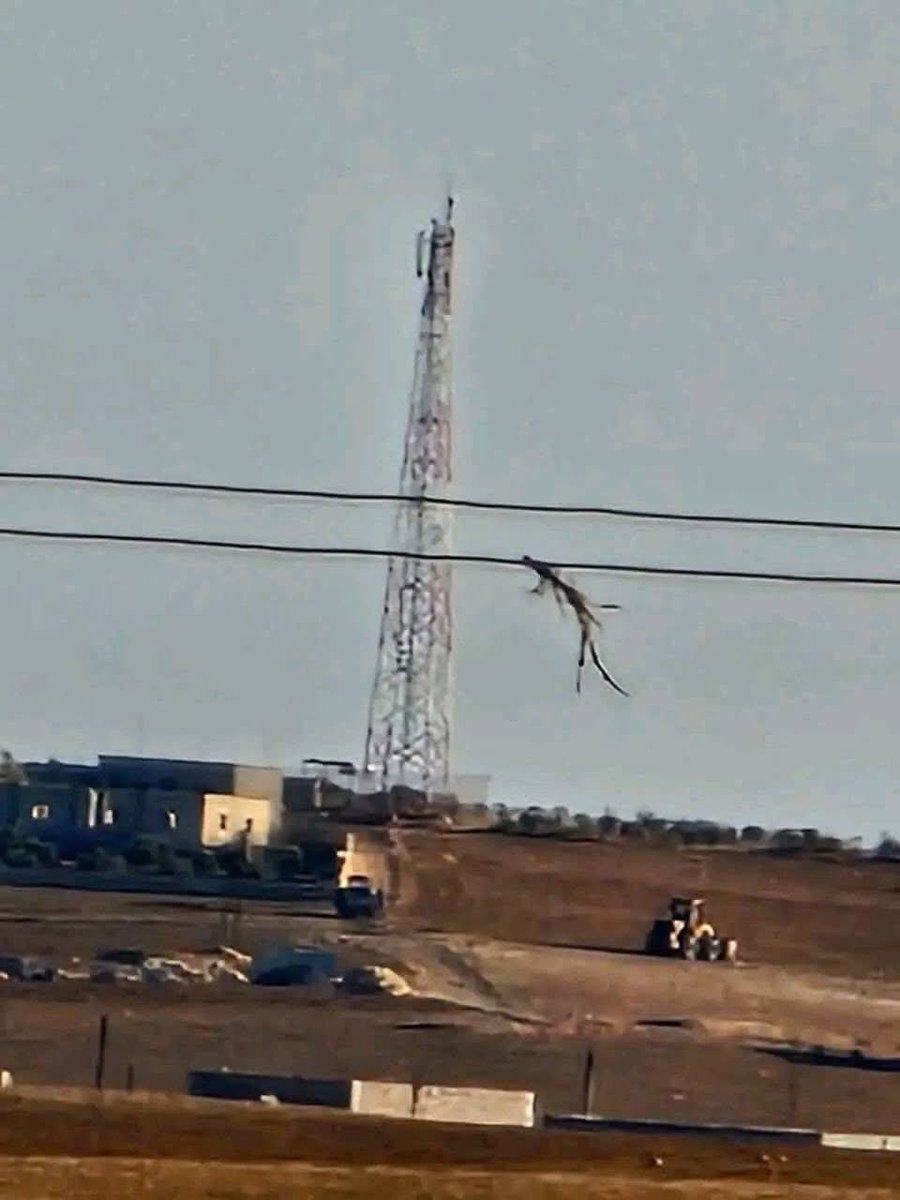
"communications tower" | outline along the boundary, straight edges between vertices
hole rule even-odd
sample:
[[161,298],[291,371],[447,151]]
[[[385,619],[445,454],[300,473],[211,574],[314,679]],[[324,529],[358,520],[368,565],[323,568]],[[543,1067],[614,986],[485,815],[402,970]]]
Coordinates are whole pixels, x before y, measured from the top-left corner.
[[451,416],[452,398],[450,332],[452,263],[454,243],[453,200],[448,197],[444,221],[432,220],[430,231],[420,233],[416,249],[416,271],[426,281],[420,319],[393,544],[387,572],[375,677],[371,697],[363,767],[385,789],[398,782],[427,791],[444,789],[448,782],[451,721],[451,652],[452,640],[451,565],[440,558],[451,550],[451,509],[429,502],[444,497],[451,478]]

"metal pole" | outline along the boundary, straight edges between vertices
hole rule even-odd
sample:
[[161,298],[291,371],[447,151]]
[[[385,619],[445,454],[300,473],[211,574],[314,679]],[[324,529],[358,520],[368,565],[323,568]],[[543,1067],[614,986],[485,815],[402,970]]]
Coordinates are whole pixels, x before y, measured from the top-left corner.
[[586,1054],[582,1085],[582,1111],[584,1116],[589,1116],[593,1114],[595,1083],[595,1064],[593,1048],[589,1047]]
[[788,1120],[791,1127],[796,1127],[798,1116],[798,1065],[791,1061],[788,1065],[788,1076],[787,1080],[788,1096]]
[[95,1089],[99,1091],[103,1090],[103,1079],[105,1066],[108,1028],[108,1016],[104,1014],[100,1016],[97,1051],[95,1067]]

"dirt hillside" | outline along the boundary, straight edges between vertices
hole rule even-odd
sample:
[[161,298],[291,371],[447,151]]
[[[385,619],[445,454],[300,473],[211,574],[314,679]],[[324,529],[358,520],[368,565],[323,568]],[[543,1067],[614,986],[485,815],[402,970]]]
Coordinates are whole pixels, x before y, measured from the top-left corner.
[[862,861],[815,861],[730,851],[691,851],[507,837],[489,834],[437,834],[413,832],[405,834],[406,862],[413,864],[416,881],[402,918],[414,928],[467,933],[515,942],[614,950],[639,949],[651,918],[662,913],[669,894],[690,893],[707,897],[710,916],[722,934],[738,937],[745,960],[863,978],[900,980],[900,866]]

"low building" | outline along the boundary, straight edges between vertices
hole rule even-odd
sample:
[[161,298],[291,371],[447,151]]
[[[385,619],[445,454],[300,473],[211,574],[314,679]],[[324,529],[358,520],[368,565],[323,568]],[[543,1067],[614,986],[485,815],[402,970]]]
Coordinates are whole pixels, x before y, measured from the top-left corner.
[[[200,819],[201,831],[212,839],[201,843],[210,846],[220,845],[234,838],[236,828],[244,828],[248,819],[253,823],[253,844],[265,844],[276,834],[281,822],[283,787],[283,773],[277,768],[211,761],[100,755],[98,759],[99,786],[109,791],[140,790],[152,794],[147,819],[150,825],[159,825],[159,811],[168,812],[156,793],[191,795],[196,798],[212,796],[242,798],[246,812],[237,827],[239,805],[232,804],[228,813],[223,812],[204,823],[205,818]],[[251,801],[265,802],[269,811],[265,814],[260,804]],[[185,819],[187,824],[196,823],[193,816]]]
[[132,841],[141,835],[167,842],[177,849],[193,850],[220,847],[246,839],[251,847],[267,845],[271,834],[271,805],[267,799],[213,792],[128,788],[92,789],[86,828],[94,832],[94,839],[117,843]]
[[24,785],[7,784],[0,786],[0,825],[5,828],[14,828],[22,837],[57,843],[67,843],[76,831],[86,826],[90,807],[90,788],[77,784],[37,784]]

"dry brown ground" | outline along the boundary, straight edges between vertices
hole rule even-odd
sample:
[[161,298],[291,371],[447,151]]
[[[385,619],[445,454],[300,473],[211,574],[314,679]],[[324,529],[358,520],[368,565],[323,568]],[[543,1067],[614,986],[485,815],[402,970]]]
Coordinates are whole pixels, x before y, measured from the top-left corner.
[[[107,1080],[121,1088],[130,1062],[140,1088],[180,1091],[188,1068],[217,1067],[334,1077],[366,1077],[533,1088],[550,1111],[579,1110],[585,1049],[592,1041],[597,1065],[596,1110],[611,1116],[806,1124],[818,1127],[900,1132],[900,1075],[788,1065],[721,1036],[705,1040],[687,1030],[629,1029],[637,1018],[677,1018],[694,1012],[730,978],[738,982],[718,1003],[719,1011],[735,1004],[744,980],[763,980],[769,993],[741,1014],[776,1023],[799,970],[872,980],[873,991],[900,980],[900,870],[886,866],[787,861],[719,853],[703,855],[469,835],[415,834],[405,836],[415,877],[395,920],[394,943],[416,942],[503,999],[525,1000],[531,987],[545,1010],[563,1013],[581,1004],[612,1025],[553,1031],[456,1016],[434,1002],[346,998],[318,1004],[294,990],[115,987],[74,983],[0,986],[0,1062],[22,1083],[85,1086],[92,1078],[98,1017],[111,1015]],[[137,945],[149,951],[202,950],[221,942],[227,930],[216,904],[58,891],[0,889],[0,950],[88,957],[101,946]],[[744,975],[722,976],[720,969],[561,949],[566,946],[633,948],[670,891],[696,889],[708,896],[714,920],[739,937],[752,965]],[[243,949],[341,931],[336,920],[303,918],[303,907],[247,904],[234,936]],[[853,1034],[845,999],[828,1018]],[[463,938],[423,935],[428,929],[463,931]],[[452,949],[471,935],[474,947],[467,956]],[[491,943],[488,938],[517,939],[519,947]],[[375,940],[371,952],[377,957],[389,939]]]
[[723,934],[739,937],[743,957],[750,961],[820,970],[849,976],[900,981],[900,865],[856,861],[813,861],[728,851],[699,852],[594,843],[571,843],[483,834],[434,835],[427,833],[406,833],[408,859],[415,867],[415,887],[405,908],[406,919],[420,927],[477,934],[510,941],[626,950],[639,948],[650,919],[662,913],[669,894],[689,892],[707,897],[710,915]]
[[[448,1014],[405,1003],[356,1000],[326,1006],[304,1003],[289,992],[254,990],[250,993],[201,999],[168,989],[112,988],[39,990],[37,986],[19,991],[0,1008],[2,1061],[19,1084],[86,1086],[92,1081],[99,1014],[109,1013],[106,1083],[122,1089],[131,1062],[139,1089],[182,1092],[188,1068],[252,1070],[330,1078],[394,1078],[448,1085],[504,1086],[534,1089],[549,1112],[580,1112],[586,1041],[543,1033],[481,1032],[464,1024],[443,1024]],[[900,1075],[788,1065],[781,1060],[729,1042],[698,1043],[673,1030],[594,1038],[596,1077],[594,1109],[608,1116],[772,1124],[797,1123],[819,1128],[888,1132],[900,1130]]]
[[321,1168],[293,1164],[247,1165],[187,1161],[83,1159],[0,1159],[0,1196],[16,1200],[107,1200],[111,1196],[134,1196],[149,1200],[278,1200],[287,1195],[296,1200],[464,1200],[640,1200],[847,1200],[892,1200],[898,1194],[895,1188],[810,1185],[791,1182],[734,1180],[675,1182],[657,1182],[573,1172],[563,1173],[525,1172],[503,1175],[487,1172],[417,1169],[412,1170]]
[[0,1194],[32,1199],[118,1195],[235,1198],[320,1195],[335,1197],[546,1197],[581,1196],[644,1200],[785,1197],[824,1200],[848,1195],[869,1200],[896,1195],[897,1169],[889,1154],[848,1155],[811,1146],[790,1146],[775,1175],[760,1154],[784,1152],[774,1148],[719,1142],[653,1139],[611,1134],[602,1136],[391,1123],[357,1117],[141,1097],[109,1099],[101,1105],[74,1095],[52,1099],[24,1096],[0,1101]]

